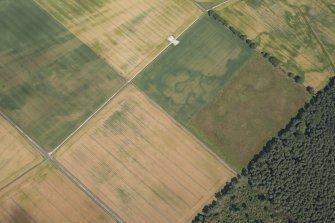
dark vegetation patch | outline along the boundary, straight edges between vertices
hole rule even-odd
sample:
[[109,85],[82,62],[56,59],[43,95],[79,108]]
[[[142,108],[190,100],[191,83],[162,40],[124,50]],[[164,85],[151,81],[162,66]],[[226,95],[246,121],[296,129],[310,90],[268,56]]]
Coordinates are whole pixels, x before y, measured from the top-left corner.
[[207,205],[192,222],[284,222],[295,223],[306,222],[331,223],[335,221],[335,127],[335,78],[332,78],[326,88],[315,95],[299,112],[297,116],[290,121],[286,128],[280,131],[276,137],[267,142],[262,151],[253,158],[246,167],[221,190],[216,193],[216,199],[213,204]]

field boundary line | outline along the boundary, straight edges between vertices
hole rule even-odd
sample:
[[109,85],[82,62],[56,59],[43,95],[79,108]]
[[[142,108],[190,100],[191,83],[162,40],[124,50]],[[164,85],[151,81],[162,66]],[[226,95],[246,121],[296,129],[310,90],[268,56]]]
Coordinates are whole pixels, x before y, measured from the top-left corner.
[[[106,107],[109,102],[117,96],[125,89],[130,85],[131,85],[136,77],[137,77],[160,56],[166,49],[170,47],[171,43],[169,43],[148,63],[145,67],[132,77],[128,80],[127,80],[125,84],[120,88],[108,99],[80,125],[57,146],[53,151],[49,153],[49,156],[52,156],[67,142],[88,122],[100,111],[105,107]],[[177,36],[175,37],[179,38],[180,37],[194,25],[203,15],[202,13],[201,16],[198,17],[188,26]]]
[[[152,58],[143,68],[131,77],[128,81],[132,81],[134,79],[149,66],[161,55],[164,51],[172,45],[172,43],[168,41],[168,44]],[[188,30],[203,16],[204,12],[201,11],[201,14],[191,23],[182,31],[177,35],[175,37],[176,39],[180,37]],[[166,40],[164,41],[167,41],[167,37]],[[177,45],[176,47],[178,47]]]
[[43,7],[38,3],[37,4],[36,0],[32,0],[33,4],[37,5],[36,6],[50,17],[66,31],[72,34],[74,38],[78,41],[84,46],[85,46],[91,50],[95,55],[103,61],[116,72],[116,74],[124,80],[127,80],[127,78],[120,74],[123,73],[113,65],[111,64],[104,58],[94,50],[88,45],[81,40],[76,34],[64,26],[55,16],[50,13]]
[[207,152],[222,164],[235,175],[238,173],[229,165],[215,153],[205,144],[199,139],[183,125],[180,123],[174,118],[157,103],[152,99],[144,92],[135,85],[133,85],[136,89],[137,90],[143,94],[147,100],[151,103],[158,109],[162,112],[175,124],[179,127],[188,135],[195,140],[195,142],[199,143]]
[[74,185],[75,185],[92,200],[101,208],[113,218],[116,222],[121,223],[127,223],[119,216],[107,205],[101,200],[84,184],[79,180],[69,171],[57,160],[51,157],[50,160],[55,167],[70,180],[71,180]]
[[[197,22],[203,17],[204,13],[203,11],[200,15],[201,16],[199,16],[189,25],[180,33],[177,35],[176,34],[176,39],[182,37],[185,33],[186,32]],[[171,45],[171,44],[172,43],[168,44]],[[177,45],[176,47],[178,47]]]
[[13,121],[6,115],[2,112],[0,110],[0,115],[14,127],[23,138],[25,138],[28,142],[44,159],[48,159],[49,157],[48,153],[42,148],[29,136]]
[[214,6],[210,9],[206,11],[213,10],[220,7],[221,6],[225,4],[227,4],[231,2],[233,3],[231,4],[233,4],[239,1],[240,0],[227,0],[223,2],[218,4],[219,5],[217,5]]
[[327,58],[333,71],[334,76],[335,74],[335,67],[330,55],[329,54],[327,50],[326,50],[322,41],[320,40],[318,35],[317,35],[309,21],[309,18],[305,16],[305,15],[301,10],[299,7],[298,10],[300,13],[303,19],[313,35],[317,41],[321,48],[323,52]]
[[[187,215],[179,221],[179,223],[190,222],[193,220],[197,213],[200,213],[205,205],[210,203],[214,200],[216,200],[215,195],[216,192],[220,189],[222,189],[223,185],[228,181],[223,179],[218,180],[216,184],[207,191],[206,191],[207,193],[194,205],[191,210],[197,210],[192,212],[194,213],[191,216],[192,211]],[[229,181],[232,178],[228,178]]]
[[193,4],[194,4],[203,12],[209,11],[203,7],[197,2],[194,0],[192,0]]
[[0,192],[1,191],[7,188],[19,180],[30,172],[39,166],[49,161],[48,159],[43,159],[45,160],[42,160],[31,167],[23,172],[14,179],[9,182],[0,188]]

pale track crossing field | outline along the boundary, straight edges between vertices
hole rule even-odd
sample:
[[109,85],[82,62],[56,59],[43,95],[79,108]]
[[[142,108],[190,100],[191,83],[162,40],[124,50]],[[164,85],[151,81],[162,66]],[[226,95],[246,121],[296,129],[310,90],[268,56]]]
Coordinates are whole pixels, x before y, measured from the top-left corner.
[[334,1],[328,0],[321,1],[307,0],[290,0],[286,1],[268,0],[260,1],[247,0],[243,1],[238,1],[227,7],[223,4],[222,6],[215,9],[218,13],[234,27],[238,30],[244,33],[259,44],[259,50],[271,53],[282,61],[282,67],[288,72],[292,72],[305,77],[304,85],[313,87],[318,90],[322,88],[327,82],[329,77],[335,74],[335,25],[334,27],[335,15],[334,10],[335,6]]
[[202,6],[205,9],[210,9],[214,7],[216,7],[227,2],[232,1],[230,0],[195,0],[195,2]]
[[181,1],[177,0],[84,0],[86,1],[78,0],[72,1],[62,0],[34,0],[38,4],[57,20],[115,68],[119,71],[120,74],[129,79],[135,75],[140,71],[165,47],[169,44],[167,40],[168,36],[172,35],[177,36],[202,13],[190,0]]
[[119,89],[126,82],[110,66],[79,40],[39,7],[31,0],[22,0],[10,1],[6,0],[0,2],[0,43],[0,110],[40,146],[49,152],[58,145],[86,119],[91,114]]
[[47,222],[88,223],[92,222],[115,223],[115,221],[101,209],[70,181],[50,164],[44,163],[0,192],[0,222],[9,222],[42,223]]
[[14,180],[26,171],[38,164],[43,159],[33,148],[10,124],[10,123],[1,116],[0,117],[0,189],[8,184]]

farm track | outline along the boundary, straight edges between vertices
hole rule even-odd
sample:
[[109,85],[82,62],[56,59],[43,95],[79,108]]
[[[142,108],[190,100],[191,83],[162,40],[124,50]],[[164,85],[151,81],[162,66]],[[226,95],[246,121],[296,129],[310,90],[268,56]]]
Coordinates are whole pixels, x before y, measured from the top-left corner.
[[[85,126],[85,124],[91,120],[94,117],[109,103],[126,88],[133,83],[134,79],[144,70],[154,62],[167,48],[171,46],[170,42],[166,47],[159,52],[147,65],[130,79],[113,95],[103,104],[90,116],[74,131],[60,144],[51,152],[48,153],[42,148],[30,137],[13,121],[0,111],[0,115],[4,117],[33,147],[44,159],[43,161],[39,163],[27,170],[19,176],[17,178],[0,189],[0,191],[17,181],[31,171],[46,162],[50,162],[64,175],[69,179],[96,204],[112,217],[115,221],[121,223],[126,222],[120,218],[111,208],[102,201],[93,193],[81,182],[75,177],[60,163],[53,157],[59,149],[71,138]],[[197,142],[199,142],[206,150],[206,151],[230,170],[234,173],[236,173],[235,171],[206,146],[202,142],[186,129],[166,112],[155,103],[152,104],[159,107],[160,110],[164,112],[167,116],[170,119],[180,127]],[[203,16],[206,11],[199,8],[200,11],[202,11],[201,15],[198,17],[175,38],[181,37],[187,31]]]
[[17,181],[24,176],[37,167],[48,161],[49,160],[45,160],[41,161],[42,162],[36,164],[22,173],[17,177],[13,180],[0,188],[0,192],[1,191]]
[[83,184],[77,179],[61,164],[55,159],[53,158],[52,153],[48,153],[44,150],[32,139],[18,126],[4,114],[0,111],[0,115],[6,119],[23,137],[29,141],[32,146],[44,159],[43,161],[35,165],[24,172],[19,176],[7,184],[0,188],[0,191],[6,188],[27,174],[31,171],[44,163],[48,162],[48,161],[52,163],[59,171],[69,179],[82,191],[100,207],[106,212],[116,221],[119,223],[124,223],[124,221],[112,210],[98,198]]
[[14,127],[23,137],[24,138],[28,140],[28,141],[44,159],[48,159],[49,158],[49,154],[44,150],[31,138],[13,121],[9,118],[2,112],[0,110],[0,115]]
[[227,4],[231,2],[234,2],[231,4],[233,4],[239,1],[240,0],[229,0],[225,1],[211,8],[210,10],[213,10],[220,7],[221,6]]
[[331,57],[328,52],[325,48],[325,47],[323,43],[320,39],[318,35],[317,35],[309,21],[309,20],[301,10],[302,9],[298,9],[303,19],[313,35],[317,41],[323,52],[327,58],[332,69],[333,73],[334,76],[335,74],[335,67],[334,62],[333,62]]
[[50,157],[50,160],[55,167],[64,175],[67,177],[82,191],[100,207],[112,217],[116,222],[121,223],[125,223],[115,212],[102,201],[93,193],[82,183],[75,177],[60,163],[55,159],[52,157]]
[[216,154],[206,145],[193,134],[180,123],[167,112],[158,104],[155,102],[140,89],[134,85],[135,88],[139,91],[143,93],[143,95],[145,95],[147,100],[149,101],[163,113],[175,124],[179,127],[191,137],[193,138],[195,142],[199,143],[207,152],[224,165],[224,166],[235,174],[237,174],[237,172],[233,169],[223,160]]
[[[169,43],[166,47],[159,52],[146,66],[130,79],[113,95],[101,106],[91,115],[73,132],[59,145],[49,154],[52,156],[71,138],[81,129],[82,129],[84,125],[94,117],[100,111],[114,98],[117,96],[125,89],[130,85],[132,84],[134,80],[138,75],[155,61],[170,45],[171,47],[171,43]],[[179,34],[176,38],[179,38],[200,19],[202,15],[195,20]]]
[[199,11],[205,12],[209,10],[207,10],[194,0],[192,0],[193,4],[194,4],[201,10]]

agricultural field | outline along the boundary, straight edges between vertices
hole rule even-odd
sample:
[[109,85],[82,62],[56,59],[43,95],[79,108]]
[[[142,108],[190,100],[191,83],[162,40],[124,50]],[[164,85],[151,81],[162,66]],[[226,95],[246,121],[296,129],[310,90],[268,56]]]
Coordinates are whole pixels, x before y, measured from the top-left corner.
[[57,159],[95,194],[110,207],[126,222],[146,223],[189,222],[202,206],[211,200],[215,191],[224,185],[234,174],[229,168],[200,144],[193,136],[186,132],[149,99],[131,84],[115,98],[96,116],[91,120],[69,141],[64,145],[56,155]]
[[210,147],[217,154],[237,170],[243,167],[261,148],[267,140],[283,127],[304,103],[307,98],[306,90],[301,86],[297,85],[278,69],[273,68],[270,63],[248,48],[246,44],[240,40],[223,27],[210,20],[204,18],[180,39],[180,45],[169,49],[151,66],[146,69],[136,80],[136,84],[156,102]]
[[230,0],[195,0],[195,2],[202,6],[205,9],[210,9],[217,6],[222,3],[228,1],[232,1]]
[[213,99],[234,76],[254,55],[255,51],[251,49],[243,42],[222,26],[216,23],[206,16],[204,16],[187,32],[180,38],[181,43],[177,47],[171,46],[152,64],[145,69],[138,77],[135,81],[136,85],[145,92],[181,123],[187,125],[194,114]]
[[43,164],[26,175],[18,181],[14,183],[4,190],[0,191],[0,222],[12,223],[23,222],[27,223],[52,222],[61,222],[76,223],[81,222],[85,223],[94,222],[106,222],[113,223],[113,219],[101,209],[70,181],[49,164]]
[[43,159],[39,155],[25,139],[0,115],[0,189],[2,188],[28,170],[40,162]]
[[242,69],[239,73],[223,90],[214,100],[205,106],[194,115],[191,122],[202,139],[208,140],[215,152],[235,168],[240,169],[248,164],[255,154],[259,152],[269,139],[276,135],[279,130],[285,127],[286,123],[293,117],[304,104],[308,97],[303,87],[294,83],[283,74],[279,69],[276,69],[266,60],[257,56]]
[[41,9],[31,0],[5,0],[0,2],[0,74],[0,110],[9,117],[43,148],[49,151],[58,145],[92,113],[122,86],[125,80],[105,62],[79,40]]
[[268,0],[261,1],[255,0],[247,0],[243,1],[237,1],[228,7],[223,5],[215,10],[234,27],[245,33],[248,37],[255,40],[259,45],[259,50],[268,52],[272,54],[282,61],[282,66],[288,72],[292,72],[304,76],[305,80],[304,85],[320,89],[327,83],[329,77],[335,74],[335,68],[334,64],[335,60],[335,30],[334,26],[335,14],[334,12],[335,6],[334,2],[330,0],[321,1],[307,0],[290,0],[286,1]]
[[105,60],[115,68],[122,75],[127,78],[131,78],[141,70],[164,48],[168,45],[167,37],[171,35],[178,35],[194,21],[201,13],[199,9],[189,0],[185,1],[175,0],[86,0],[76,0],[72,1],[62,0],[35,0],[35,2],[52,15],[58,21],[67,28]]
[[[309,23],[320,43],[323,48],[323,52],[327,55],[328,59],[331,63],[332,71],[331,75],[335,75],[335,27],[334,23],[335,19],[335,3],[330,0],[325,0],[320,3],[316,4],[315,3],[311,6],[309,6],[311,1],[301,1],[304,3],[301,7],[304,9],[305,18]],[[310,81],[314,81],[316,78],[312,79],[313,76],[309,75],[308,77]]]

